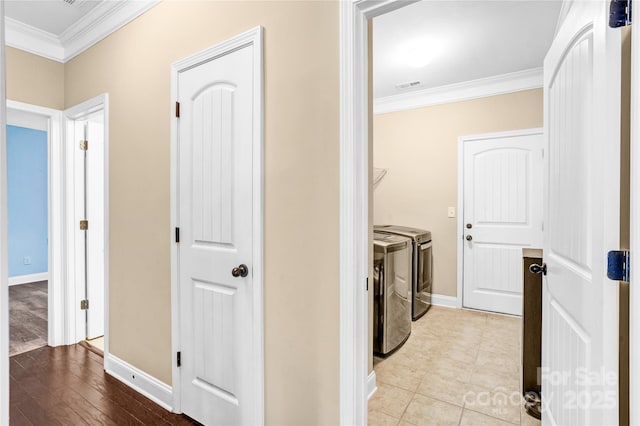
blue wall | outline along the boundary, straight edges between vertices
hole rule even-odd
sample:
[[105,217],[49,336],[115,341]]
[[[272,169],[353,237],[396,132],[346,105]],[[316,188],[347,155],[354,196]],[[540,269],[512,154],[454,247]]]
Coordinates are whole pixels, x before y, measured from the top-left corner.
[[8,204],[8,222],[9,228],[8,237],[9,273],[10,277],[48,272],[48,172],[47,149],[47,132],[9,125],[7,129]]

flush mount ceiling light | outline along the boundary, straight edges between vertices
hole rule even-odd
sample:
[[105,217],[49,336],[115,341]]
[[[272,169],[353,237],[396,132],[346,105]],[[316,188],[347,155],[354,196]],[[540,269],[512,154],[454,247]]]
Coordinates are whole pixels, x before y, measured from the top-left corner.
[[403,66],[408,66],[414,68],[422,68],[428,65],[435,58],[441,54],[442,50],[442,45],[433,39],[421,38],[417,38],[405,42],[398,47],[397,54],[398,63]]

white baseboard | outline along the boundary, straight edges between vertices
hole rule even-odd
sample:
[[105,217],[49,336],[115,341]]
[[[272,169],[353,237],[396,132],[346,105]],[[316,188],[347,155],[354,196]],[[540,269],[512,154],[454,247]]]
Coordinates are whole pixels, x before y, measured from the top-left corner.
[[443,295],[432,294],[431,301],[432,305],[446,307],[454,308],[458,308],[458,300],[456,297]]
[[172,387],[164,383],[120,359],[110,354],[105,354],[105,371],[112,376],[169,411],[172,411]]
[[49,280],[49,272],[34,274],[11,277],[9,278],[8,283],[9,286],[17,285],[36,282]]
[[376,376],[375,371],[373,371],[369,374],[367,382],[368,400],[375,394],[378,388],[377,389],[376,380]]

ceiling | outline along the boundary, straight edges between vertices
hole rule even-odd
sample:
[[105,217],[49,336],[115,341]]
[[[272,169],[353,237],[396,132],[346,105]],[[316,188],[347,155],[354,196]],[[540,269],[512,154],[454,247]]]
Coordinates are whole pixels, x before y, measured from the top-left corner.
[[156,5],[160,0],[5,0],[6,45],[13,47],[64,63],[74,57]]
[[[374,95],[376,99],[396,96],[496,76],[540,68],[554,35],[562,1],[546,0],[488,1],[484,0],[464,1],[428,0],[409,5],[373,19],[373,75]],[[406,88],[396,88],[398,84],[406,83],[420,81],[420,85]]]
[[28,25],[47,32],[56,36],[60,36],[73,24],[80,20],[88,13],[102,2],[102,0],[5,0],[5,14],[9,17]]

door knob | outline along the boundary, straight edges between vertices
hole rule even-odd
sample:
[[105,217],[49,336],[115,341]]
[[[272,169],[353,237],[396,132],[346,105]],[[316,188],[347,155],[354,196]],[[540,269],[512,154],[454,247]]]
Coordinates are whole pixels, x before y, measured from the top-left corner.
[[535,264],[530,265],[529,270],[531,273],[538,274],[542,273],[542,274],[546,276],[547,272],[547,266],[545,262],[541,265]]
[[472,241],[472,239],[473,239],[471,235],[467,235],[466,238],[467,241]]
[[246,277],[248,274],[248,269],[246,265],[242,264],[237,267],[232,268],[232,276],[235,277]]

